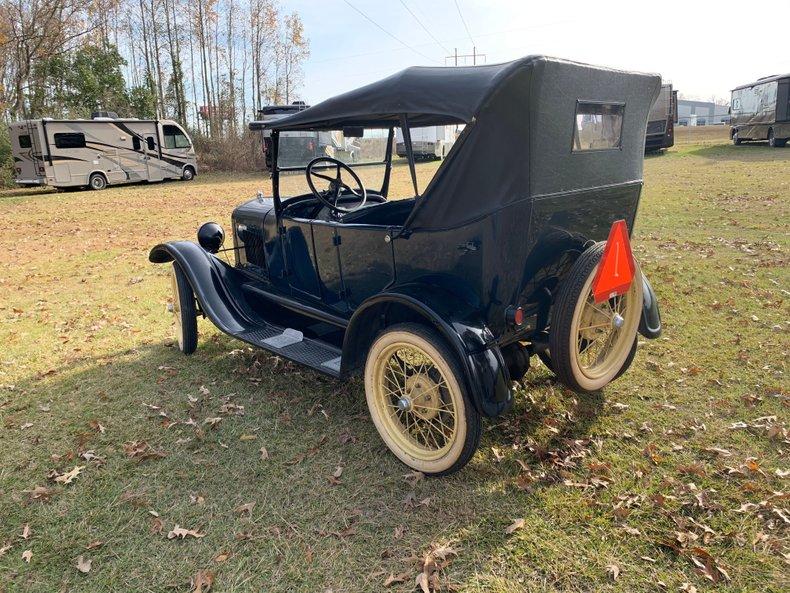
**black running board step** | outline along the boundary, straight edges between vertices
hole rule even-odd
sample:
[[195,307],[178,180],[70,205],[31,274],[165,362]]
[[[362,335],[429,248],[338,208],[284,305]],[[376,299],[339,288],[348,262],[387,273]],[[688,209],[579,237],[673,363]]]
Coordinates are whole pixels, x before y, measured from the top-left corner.
[[340,377],[341,359],[341,350],[322,341],[309,338],[303,336],[297,341],[298,336],[293,338],[293,334],[301,334],[298,331],[280,327],[273,324],[264,323],[248,330],[233,335],[235,337],[253,345],[264,349],[284,358],[311,368],[334,377]]

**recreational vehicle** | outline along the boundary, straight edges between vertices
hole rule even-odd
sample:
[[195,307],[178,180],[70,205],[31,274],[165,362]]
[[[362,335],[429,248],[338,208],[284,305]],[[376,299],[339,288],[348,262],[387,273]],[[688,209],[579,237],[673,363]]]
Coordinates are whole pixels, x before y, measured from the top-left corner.
[[48,185],[59,188],[88,187],[95,190],[103,189],[109,185],[169,179],[191,180],[198,173],[194,148],[187,132],[176,121],[125,119],[98,115],[89,120],[57,120],[48,118],[15,122],[9,125],[16,183],[23,186],[35,186]]
[[674,124],[678,121],[677,98],[677,91],[673,90],[672,84],[662,84],[660,92],[649,113],[646,135],[645,151],[656,151],[674,146]]
[[[456,126],[452,125],[440,126],[419,127],[411,130],[411,142],[415,159],[429,159],[444,158],[454,143],[456,136]],[[396,152],[399,157],[407,157],[406,146],[402,133],[399,129],[396,133]]]
[[736,146],[747,140],[767,140],[771,147],[784,147],[790,137],[790,74],[760,78],[755,82],[737,87],[731,91],[731,139]]

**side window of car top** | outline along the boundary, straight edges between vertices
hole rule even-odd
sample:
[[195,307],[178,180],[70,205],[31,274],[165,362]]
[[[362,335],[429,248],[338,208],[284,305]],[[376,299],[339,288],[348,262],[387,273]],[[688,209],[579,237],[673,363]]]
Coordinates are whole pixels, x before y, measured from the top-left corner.
[[148,151],[154,151],[155,149],[155,142],[153,136],[148,136],[146,139]]
[[175,149],[188,148],[191,146],[189,141],[180,128],[173,125],[164,125],[163,129],[165,148],[170,149]]
[[141,149],[141,145],[140,138],[136,136],[133,136],[132,139],[133,150],[136,151],[140,151]]

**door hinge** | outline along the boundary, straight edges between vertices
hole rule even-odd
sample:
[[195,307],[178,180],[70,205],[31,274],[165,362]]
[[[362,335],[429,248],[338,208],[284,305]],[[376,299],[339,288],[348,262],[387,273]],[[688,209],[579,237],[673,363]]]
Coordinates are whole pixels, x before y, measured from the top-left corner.
[[337,235],[334,235],[332,239],[332,242],[334,246],[338,246],[341,245],[342,241],[341,236]]

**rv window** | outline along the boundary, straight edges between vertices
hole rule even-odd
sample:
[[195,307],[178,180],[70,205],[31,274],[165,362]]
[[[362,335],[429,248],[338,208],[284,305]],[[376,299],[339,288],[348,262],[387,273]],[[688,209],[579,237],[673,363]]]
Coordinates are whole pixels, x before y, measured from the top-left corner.
[[133,150],[136,151],[140,151],[141,149],[141,143],[139,137],[135,136],[132,137]]
[[190,142],[178,126],[168,125],[164,125],[163,130],[165,143],[165,147],[169,149],[178,148],[190,148]]
[[55,133],[54,138],[55,146],[60,149],[83,148],[86,146],[84,133]]
[[31,137],[28,135],[20,135],[18,138],[19,147],[25,149],[27,148],[31,148],[32,144],[31,143]]
[[621,148],[622,129],[625,104],[617,104],[585,102],[577,101],[572,151],[579,151],[617,149]]
[[146,139],[148,151],[154,151],[155,149],[155,144],[154,139],[152,136],[148,136]]

